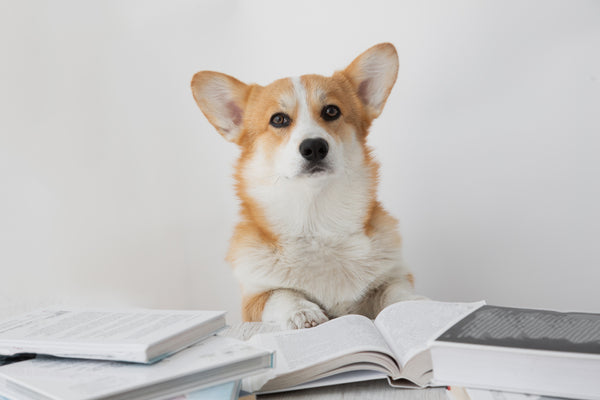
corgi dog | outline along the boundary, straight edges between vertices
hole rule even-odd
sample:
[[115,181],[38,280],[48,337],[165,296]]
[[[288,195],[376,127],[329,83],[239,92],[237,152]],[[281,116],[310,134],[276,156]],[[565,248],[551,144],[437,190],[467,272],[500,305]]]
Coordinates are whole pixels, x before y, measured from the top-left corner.
[[245,321],[276,322],[286,328],[310,328],[341,315],[356,313],[373,318],[387,305],[400,301],[422,298],[413,294],[413,275],[404,267],[401,256],[401,242],[396,221],[377,200],[378,166],[366,142],[371,122],[380,115],[397,77],[398,57],[393,44],[383,43],[366,50],[346,68],[330,76],[308,75],[277,80],[269,85],[246,84],[230,76],[218,72],[202,71],[195,74],[191,83],[194,100],[208,120],[224,138],[238,145],[242,149],[235,168],[236,189],[241,203],[241,219],[234,232],[227,258],[242,289],[242,316]]

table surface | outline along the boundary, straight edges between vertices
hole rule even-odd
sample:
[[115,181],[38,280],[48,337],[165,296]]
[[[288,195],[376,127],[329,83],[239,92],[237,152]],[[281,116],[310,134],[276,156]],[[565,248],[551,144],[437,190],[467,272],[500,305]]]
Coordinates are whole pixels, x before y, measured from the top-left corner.
[[[372,400],[391,400],[395,399],[410,400],[448,400],[446,389],[440,388],[414,389],[402,389],[390,387],[385,379],[370,381],[316,388],[287,392],[256,396],[256,400]],[[279,330],[278,326],[261,323],[239,323],[228,327],[221,335],[234,337],[242,340],[246,340],[258,333],[271,332]],[[241,398],[247,400],[253,399],[254,395]]]

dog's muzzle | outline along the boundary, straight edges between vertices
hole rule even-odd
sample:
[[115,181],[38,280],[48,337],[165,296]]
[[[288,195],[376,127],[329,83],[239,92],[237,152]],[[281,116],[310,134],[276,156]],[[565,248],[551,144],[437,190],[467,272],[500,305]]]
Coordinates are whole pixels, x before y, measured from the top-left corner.
[[327,141],[321,138],[312,138],[310,139],[306,139],[302,141],[299,147],[299,151],[303,158],[306,160],[303,169],[303,173],[311,175],[321,173],[328,172],[330,168],[326,160],[329,149]]

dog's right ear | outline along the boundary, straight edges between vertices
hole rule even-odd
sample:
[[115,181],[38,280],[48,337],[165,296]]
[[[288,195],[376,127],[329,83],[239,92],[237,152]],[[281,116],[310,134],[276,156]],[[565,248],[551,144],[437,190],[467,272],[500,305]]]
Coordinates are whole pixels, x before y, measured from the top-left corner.
[[221,73],[209,71],[202,71],[195,74],[191,82],[191,86],[194,98],[198,106],[209,121],[223,137],[232,142],[238,142],[242,128],[245,107],[249,91],[249,86],[230,76]]

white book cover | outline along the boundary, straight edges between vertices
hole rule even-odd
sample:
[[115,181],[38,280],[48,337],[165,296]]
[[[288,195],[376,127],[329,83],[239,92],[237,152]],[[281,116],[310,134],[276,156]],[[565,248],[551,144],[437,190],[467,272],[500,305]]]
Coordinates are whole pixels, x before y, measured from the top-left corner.
[[23,353],[45,354],[62,357],[101,359],[148,363],[181,349],[209,336],[225,326],[225,311],[183,311],[179,310],[117,309],[81,309],[70,307],[59,307],[39,310],[5,320],[0,322],[0,355],[7,356]]

